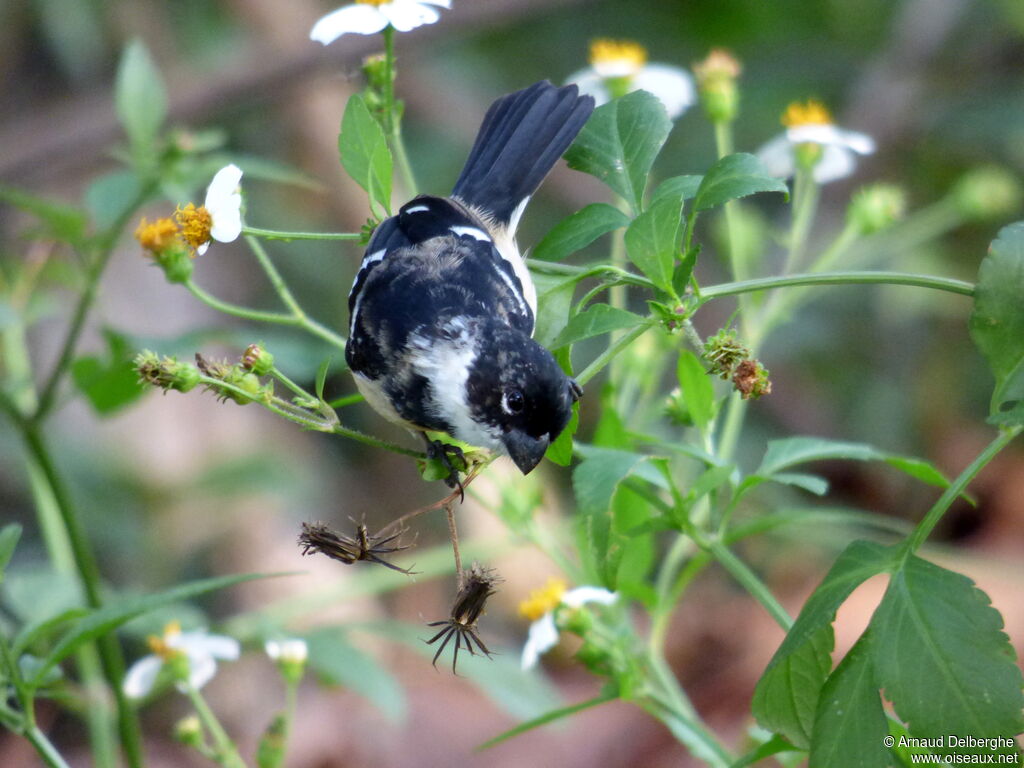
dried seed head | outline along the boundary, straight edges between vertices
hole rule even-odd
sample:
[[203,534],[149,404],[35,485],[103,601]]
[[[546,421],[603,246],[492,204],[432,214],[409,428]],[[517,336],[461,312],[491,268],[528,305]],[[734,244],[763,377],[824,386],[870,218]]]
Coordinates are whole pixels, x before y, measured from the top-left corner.
[[495,574],[494,569],[486,568],[475,562],[464,575],[463,585],[457,594],[452,608],[451,617],[453,621],[463,625],[470,626],[474,625],[479,617],[483,614],[488,598],[496,593],[495,586],[502,580]]

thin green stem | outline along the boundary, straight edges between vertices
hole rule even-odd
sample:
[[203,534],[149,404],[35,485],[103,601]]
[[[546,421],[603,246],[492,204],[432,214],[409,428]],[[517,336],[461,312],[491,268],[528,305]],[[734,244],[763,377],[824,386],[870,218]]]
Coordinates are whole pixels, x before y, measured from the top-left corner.
[[24,729],[24,736],[33,746],[46,765],[50,768],[70,768],[66,762],[44,733],[37,726],[32,726]]
[[288,231],[276,230],[244,226],[241,234],[271,240],[279,240],[283,241],[304,240],[347,241],[360,241],[364,235],[360,233],[340,233],[318,232]]
[[798,167],[794,181],[793,204],[793,216],[791,225],[789,246],[782,274],[788,274],[800,267],[817,208],[820,189],[818,183],[813,179],[813,168]]
[[844,271],[840,272],[805,274],[798,274],[761,278],[725,283],[704,287],[702,293],[704,299],[711,299],[751,292],[794,286],[819,285],[885,284],[910,286],[934,289],[973,297],[975,286],[971,283],[955,279],[910,273],[879,271]]
[[729,753],[701,723],[686,717],[681,713],[675,710],[673,706],[656,695],[647,695],[640,703],[643,709],[666,725],[675,737],[691,751],[693,755],[714,768],[728,768],[734,761]]
[[333,409],[337,409],[360,403],[365,401],[365,397],[360,393],[354,393],[349,395],[343,396],[329,402],[328,405]]
[[194,707],[199,718],[213,738],[219,762],[226,768],[246,768],[245,764],[239,754],[236,746],[228,735],[212,710],[197,689],[187,682],[184,687],[186,693]]
[[[385,108],[385,132],[389,137],[392,151],[408,193],[413,196],[418,189],[410,162],[405,147],[401,129],[401,122],[394,89],[397,73],[394,45],[394,28],[389,24],[383,31],[385,50],[385,90],[384,94]],[[385,201],[389,208],[391,201]]]
[[334,433],[342,436],[373,447],[390,451],[394,453],[420,459],[426,458],[425,452],[408,449],[398,445],[343,426],[339,424],[334,427],[331,431]]
[[635,327],[613,342],[579,374],[575,378],[580,385],[584,385],[607,365],[621,352],[653,326],[653,321],[649,321]]
[[1004,448],[1024,430],[1024,425],[1001,429],[997,436],[948,487],[916,527],[906,543],[905,551],[908,556],[918,550],[948,510],[951,505],[964,491],[973,478]]
[[307,392],[278,369],[274,366],[270,371],[270,375],[277,379],[296,395],[302,398],[310,400],[315,400],[317,399]]
[[674,609],[675,599],[671,598],[672,586],[676,580],[676,576],[686,560],[697,549],[691,538],[681,534],[676,538],[660,565],[655,587],[658,598],[656,608],[652,612],[649,639],[649,648],[652,654],[662,655],[669,622]]
[[705,549],[757,600],[783,629],[788,632],[793,624],[793,620],[767,587],[748,566],[732,553],[724,543],[716,539],[706,542]]
[[220,300],[208,293],[193,282],[190,277],[183,285],[198,299],[203,303],[221,313],[255,322],[262,322],[283,325],[290,325],[294,326],[299,324],[298,318],[289,314],[256,310]]

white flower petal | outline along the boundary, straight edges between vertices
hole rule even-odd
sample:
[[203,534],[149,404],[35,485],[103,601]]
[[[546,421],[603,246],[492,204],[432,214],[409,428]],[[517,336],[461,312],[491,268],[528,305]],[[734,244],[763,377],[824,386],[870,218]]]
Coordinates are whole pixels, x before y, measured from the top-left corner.
[[139,699],[145,697],[152,690],[164,661],[159,656],[153,655],[147,655],[134,663],[129,669],[122,684],[123,691],[128,698]]
[[613,603],[617,600],[617,594],[606,589],[597,587],[587,586],[583,586],[568,591],[564,593],[561,599],[561,603],[571,608],[578,608],[584,604],[595,602],[604,605],[609,605]]
[[204,254],[208,249],[210,244],[210,240],[206,242],[201,244],[196,248],[196,253],[200,256]]
[[793,153],[793,145],[784,133],[772,139],[757,150],[756,155],[767,171],[772,176],[780,178],[789,178],[795,173],[795,163]]
[[610,95],[600,76],[596,74],[593,69],[589,68],[575,72],[567,78],[566,82],[577,84],[580,95],[589,95],[594,97],[597,107],[610,101]]
[[306,642],[301,639],[288,639],[279,641],[269,641],[265,644],[265,648],[268,655],[273,661],[282,661],[296,663],[300,663],[305,662],[308,656],[308,648]]
[[844,145],[855,152],[862,155],[866,155],[874,153],[876,146],[875,142],[872,137],[859,132],[837,129]]
[[400,32],[406,32],[425,24],[431,24],[437,22],[440,18],[439,12],[430,6],[409,0],[396,0],[394,2],[380,6],[379,10],[396,30]]
[[524,646],[521,661],[521,668],[525,670],[531,668],[536,665],[540,655],[553,647],[557,644],[559,636],[553,613],[549,612],[532,623],[529,629],[527,642]]
[[684,113],[696,100],[696,89],[692,76],[681,68],[660,64],[651,64],[642,68],[633,79],[631,86],[634,90],[646,90],[659,98],[665,106],[670,118],[675,119]]
[[830,145],[824,147],[821,159],[813,168],[813,177],[820,185],[849,176],[854,172],[856,164],[854,153],[846,146]]
[[356,4],[342,7],[319,19],[314,25],[310,33],[310,39],[327,45],[346,33],[354,33],[366,35],[378,33],[387,26],[388,20],[377,8],[364,4]]
[[451,9],[451,0],[422,0],[420,1],[428,4],[442,7],[447,9]]
[[215,676],[217,665],[213,656],[208,654],[196,654],[188,653],[189,667],[189,683],[192,688],[196,690],[200,689]]
[[266,642],[264,647],[267,654],[273,661],[279,660],[282,654],[282,647],[283,643],[281,642],[271,640]]
[[232,242],[240,235],[242,226],[241,217],[241,200],[240,183],[243,171],[232,163],[218,171],[208,187],[204,205],[212,218],[211,237],[220,242]]

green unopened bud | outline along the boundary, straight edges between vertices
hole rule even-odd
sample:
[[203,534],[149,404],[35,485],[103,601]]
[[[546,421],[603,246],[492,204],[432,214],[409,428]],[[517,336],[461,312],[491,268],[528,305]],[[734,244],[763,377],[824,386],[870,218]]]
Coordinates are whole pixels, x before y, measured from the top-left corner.
[[680,388],[676,386],[666,399],[664,405],[664,412],[667,418],[676,425],[687,427],[693,425],[692,417],[686,405],[684,397]]
[[969,219],[983,220],[1005,217],[1013,214],[1020,209],[1024,196],[1019,179],[1012,173],[996,166],[984,166],[968,172],[955,185],[952,192],[953,199],[962,215]]
[[368,91],[373,92],[380,93],[384,91],[388,82],[388,69],[385,55],[382,53],[377,53],[366,56],[363,60],[362,67],[362,71],[367,83]]
[[902,189],[893,185],[881,183],[864,187],[855,194],[847,211],[847,220],[863,234],[870,234],[886,228],[903,218],[906,208],[906,196]]
[[558,625],[565,630],[585,638],[594,625],[594,616],[584,607],[573,609],[567,609],[563,608],[559,613],[558,618]]
[[256,759],[258,768],[278,768],[282,763],[285,755],[287,731],[287,721],[284,714],[277,714],[267,728],[259,743]]
[[135,357],[133,364],[139,375],[142,382],[168,390],[174,390],[182,392],[188,392],[198,384],[200,379],[200,372],[196,366],[190,363],[179,362],[175,357],[166,357],[161,358],[155,353],[149,350],[144,350]]
[[265,645],[265,649],[268,655],[276,664],[287,683],[296,684],[302,679],[308,654],[307,643],[301,639],[289,639],[280,641],[268,641]]
[[179,650],[173,650],[169,652],[164,661],[165,667],[168,671],[171,679],[177,682],[185,682],[189,681],[191,673],[191,668],[188,656],[183,652]]
[[703,357],[711,366],[709,373],[720,376],[723,380],[730,378],[738,365],[744,360],[750,357],[750,351],[739,340],[734,329],[721,329],[714,335],[705,340]]
[[199,749],[203,747],[205,743],[201,722],[196,715],[191,715],[178,721],[174,729],[174,739],[185,745]]
[[704,60],[693,65],[702,105],[709,119],[714,123],[725,123],[732,122],[738,114],[739,98],[737,80],[742,70],[740,62],[724,49],[713,49]]
[[274,356],[265,349],[262,343],[256,343],[248,346],[241,359],[242,365],[246,369],[251,371],[258,376],[262,376],[267,374],[274,368]]

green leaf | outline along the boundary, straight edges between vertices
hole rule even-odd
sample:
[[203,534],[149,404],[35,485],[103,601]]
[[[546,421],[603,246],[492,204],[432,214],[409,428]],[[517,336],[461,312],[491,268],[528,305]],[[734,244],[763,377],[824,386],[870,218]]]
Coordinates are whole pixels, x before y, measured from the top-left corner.
[[677,378],[682,394],[684,404],[693,424],[703,432],[715,416],[715,404],[713,384],[710,376],[704,366],[693,352],[685,349],[680,352],[677,367]]
[[[458,661],[458,673],[470,680],[502,710],[517,720],[531,718],[560,705],[563,701],[554,685],[541,673],[523,674],[518,652],[512,651],[507,653],[500,649],[489,658],[460,653]],[[486,640],[491,651],[495,650],[493,645]],[[434,651],[435,646],[429,646],[428,651]]]
[[920,459],[888,453],[866,444],[836,441],[820,438],[799,436],[769,442],[760,466],[754,474],[763,477],[771,477],[782,470],[795,465],[813,461],[836,459],[846,459],[862,461],[881,461],[927,484],[943,487],[949,486],[949,481],[930,463]]
[[569,167],[596,176],[628,202],[635,213],[640,211],[648,174],[672,127],[672,123],[659,99],[646,91],[638,90],[598,107],[594,112],[565,156]]
[[538,306],[534,334],[534,339],[544,347],[551,349],[555,341],[568,324],[574,293],[578,278],[533,273],[532,277],[538,294]]
[[804,473],[777,473],[772,475],[767,479],[773,482],[800,488],[816,495],[821,496],[825,495],[828,490],[828,482],[822,478],[817,476]]
[[82,211],[72,206],[30,194],[6,185],[0,185],[0,200],[34,216],[43,224],[43,235],[74,244],[79,243],[85,238],[86,218]]
[[607,688],[596,697],[577,704],[567,706],[546,713],[529,721],[523,723],[481,744],[476,750],[481,751],[492,747],[513,737],[584,710],[616,699],[617,695],[613,689]]
[[329,370],[332,362],[332,356],[328,356],[319,365],[315,381],[315,393],[317,398],[322,401],[324,400],[324,389]]
[[70,608],[51,616],[28,623],[19,630],[12,643],[12,654],[17,657],[30,650],[37,641],[58,631],[71,622],[81,618],[89,613],[87,608]]
[[138,203],[141,188],[141,184],[136,173],[130,170],[119,170],[98,177],[87,187],[84,197],[84,203],[90,214],[97,230],[106,230],[129,213],[132,207]]
[[549,446],[545,454],[548,459],[559,466],[569,466],[572,460],[574,445],[573,438],[578,428],[579,422],[579,402],[573,404],[572,415],[570,420],[566,427]]
[[678,201],[682,203],[695,197],[702,181],[703,177],[699,175],[683,175],[669,178],[660,183],[653,194],[651,200],[651,205],[667,197]]
[[616,308],[606,304],[594,304],[572,318],[567,325],[552,344],[555,349],[572,344],[582,340],[617,330],[635,327],[646,321],[643,317],[627,310]]
[[2,583],[4,572],[12,557],[22,532],[22,526],[17,523],[11,523],[0,529],[0,583]]
[[843,659],[822,688],[814,721],[808,764],[811,768],[875,768],[890,764],[890,756],[882,741],[889,731],[874,675],[870,631],[866,631]]
[[193,581],[162,592],[120,600],[92,612],[78,621],[57,643],[46,658],[43,666],[34,682],[42,680],[48,670],[86,643],[110,632],[135,617],[166,604],[190,599],[206,593],[258,578],[266,578],[267,574],[243,574]]
[[355,94],[349,98],[342,121],[338,142],[341,161],[349,175],[367,192],[373,208],[374,202],[379,203],[390,215],[393,162],[383,129],[371,113],[360,94]]
[[137,157],[143,157],[152,154],[154,142],[167,115],[167,96],[163,81],[144,44],[138,40],[134,40],[127,47],[120,62],[115,87],[115,108],[120,121]]
[[602,235],[628,225],[630,221],[630,217],[615,207],[605,203],[597,203],[588,205],[556,224],[534,249],[531,255],[535,259],[545,261],[559,261],[589,245]]
[[71,364],[71,376],[78,390],[84,394],[98,414],[107,415],[138,399],[145,392],[133,363],[133,351],[122,336],[106,328],[104,335],[107,341],[109,353],[106,360],[91,356],[78,358]]
[[785,752],[793,752],[799,750],[782,737],[777,734],[752,751],[748,753],[735,762],[730,765],[730,768],[746,768],[757,764],[771,756]]
[[652,204],[631,223],[625,234],[625,244],[629,258],[658,288],[670,294],[674,294],[673,275],[677,258],[680,254],[681,224],[681,212],[680,201],[667,196]]
[[694,199],[694,211],[703,211],[725,203],[731,200],[762,192],[779,192],[788,195],[788,188],[783,181],[770,175],[759,160],[755,156],[744,153],[737,153],[720,158],[704,175]]
[[370,701],[393,722],[400,722],[406,717],[406,700],[402,686],[390,672],[384,668],[372,657],[350,643],[341,629],[334,627],[328,627],[317,630],[306,636],[310,666],[322,680],[332,684],[342,685]]
[[831,670],[831,656],[834,640],[831,623],[817,629],[797,650],[769,666],[757,684],[752,705],[753,712],[762,726],[785,736],[796,746],[806,749],[810,747],[812,729],[819,702],[819,695]]
[[1002,228],[981,265],[974,298],[974,307],[969,322],[971,337],[986,359],[994,375],[996,384],[991,401],[990,421],[1007,425],[1024,424],[1024,286],[1024,221]]
[[937,566],[912,555],[893,578],[869,625],[874,636],[876,681],[915,736],[928,737],[953,734],[981,737],[1013,736],[1024,730],[1022,679],[1012,646],[1004,633],[1002,617],[991,605],[988,597],[965,576]]

